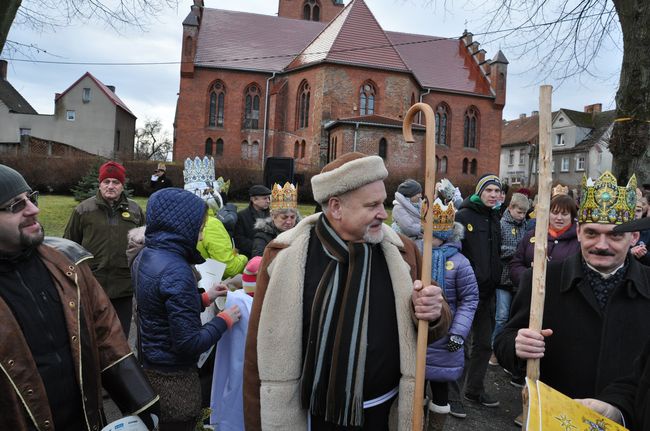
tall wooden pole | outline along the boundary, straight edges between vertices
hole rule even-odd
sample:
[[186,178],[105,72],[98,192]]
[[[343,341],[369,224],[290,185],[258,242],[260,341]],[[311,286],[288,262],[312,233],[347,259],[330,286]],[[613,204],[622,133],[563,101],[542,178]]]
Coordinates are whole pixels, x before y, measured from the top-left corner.
[[[539,128],[538,191],[538,203],[535,209],[536,216],[535,239],[529,329],[541,331],[543,320],[547,261],[547,243],[552,177],[551,169],[552,163],[551,134],[551,108],[552,86],[545,85],[540,87],[539,116]],[[527,377],[533,380],[538,380],[540,372],[540,359],[528,359],[527,364]],[[526,423],[528,402],[527,389],[523,390],[524,431]]]
[[[431,284],[433,214],[429,209],[434,200],[435,186],[435,120],[434,113],[431,107],[424,103],[417,103],[408,110],[403,122],[403,135],[407,143],[413,143],[412,124],[417,113],[421,111],[424,115],[426,129],[425,140],[425,181],[423,205],[424,210],[423,261],[421,279],[424,286]],[[428,321],[419,320],[418,325],[416,360],[415,391],[413,405],[413,431],[423,431],[423,406],[428,327]]]

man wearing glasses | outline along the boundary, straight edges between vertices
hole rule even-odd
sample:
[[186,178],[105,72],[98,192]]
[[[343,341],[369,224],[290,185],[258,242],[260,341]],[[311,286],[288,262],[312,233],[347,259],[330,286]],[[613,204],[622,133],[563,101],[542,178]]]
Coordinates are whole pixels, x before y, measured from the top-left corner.
[[105,294],[85,262],[91,255],[75,243],[58,238],[51,241],[65,247],[60,251],[44,243],[44,233],[37,217],[40,211],[37,205],[38,192],[33,192],[19,172],[0,164],[0,412],[0,430],[85,430],[100,429],[104,425],[100,385],[104,386],[124,414],[139,414],[152,430],[151,408],[157,406],[158,400],[132,353],[122,332],[119,321]]

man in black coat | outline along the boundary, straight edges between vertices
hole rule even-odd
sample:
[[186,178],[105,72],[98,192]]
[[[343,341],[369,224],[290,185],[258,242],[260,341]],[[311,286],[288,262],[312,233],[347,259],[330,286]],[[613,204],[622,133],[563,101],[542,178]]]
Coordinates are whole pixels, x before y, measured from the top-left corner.
[[[541,332],[528,328],[532,282],[532,271],[525,273],[511,308],[510,320],[495,341],[495,353],[501,365],[512,371],[529,359],[540,358],[540,380],[572,398],[584,398],[597,397],[609,383],[632,372],[634,358],[640,354],[642,347],[650,337],[650,270],[629,256],[629,247],[638,240],[639,232],[616,232],[615,226],[628,220],[633,213],[635,181],[631,180],[627,187],[618,187],[612,174],[607,172],[592,185],[583,187],[583,198],[578,217],[578,237],[582,251],[562,262],[551,262],[547,268],[543,323]],[[612,224],[613,214],[616,218]]]
[[[471,343],[466,371],[465,399],[490,407],[497,407],[500,403],[485,391],[484,380],[492,350],[491,341],[494,324],[494,303],[495,291],[500,282],[502,269],[500,255],[500,216],[497,205],[501,196],[501,182],[496,175],[486,174],[479,179],[473,195],[463,201],[456,215],[456,221],[461,223],[465,228],[465,237],[462,242],[462,252],[469,260],[476,276],[479,289],[479,302],[471,329]],[[462,384],[462,378],[457,385],[450,385],[450,396],[451,414],[461,418],[465,416],[464,408],[456,398],[459,394]]]
[[256,220],[260,218],[264,219],[270,216],[269,210],[271,190],[262,185],[254,185],[249,190],[250,203],[248,207],[238,212],[238,217],[234,237],[235,245],[241,254],[251,257],[252,251],[253,240],[255,233],[254,227]]

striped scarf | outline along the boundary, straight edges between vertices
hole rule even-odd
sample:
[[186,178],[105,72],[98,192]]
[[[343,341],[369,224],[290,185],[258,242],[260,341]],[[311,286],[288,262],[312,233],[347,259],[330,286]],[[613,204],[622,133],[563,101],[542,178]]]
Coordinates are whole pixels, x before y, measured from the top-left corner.
[[340,238],[322,214],[315,227],[315,232],[330,260],[320,280],[313,300],[309,333],[301,380],[301,401],[304,408],[309,409],[310,413],[340,426],[363,426],[363,389],[366,355],[369,287],[372,249],[369,243],[347,243]]

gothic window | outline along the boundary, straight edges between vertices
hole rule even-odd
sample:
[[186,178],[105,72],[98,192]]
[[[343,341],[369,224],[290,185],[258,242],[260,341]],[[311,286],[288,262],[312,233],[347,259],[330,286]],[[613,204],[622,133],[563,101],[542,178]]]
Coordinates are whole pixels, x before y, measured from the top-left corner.
[[220,137],[216,142],[216,156],[221,156],[223,155],[224,147],[224,143],[222,139]]
[[213,85],[210,91],[209,102],[209,122],[208,120],[209,127],[223,127],[224,125],[225,92],[225,88],[224,83],[218,80]]
[[300,145],[300,153],[299,155],[302,160],[305,156],[306,145],[306,141],[304,140],[303,139]]
[[294,146],[294,150],[293,157],[294,159],[298,159],[299,157],[300,148],[300,144],[299,141],[295,141]]
[[261,90],[256,84],[252,84],[245,90],[245,96],[244,129],[258,129],[259,127],[260,100]]
[[213,140],[210,138],[208,138],[205,143],[205,155],[210,155],[210,157],[213,153]]
[[443,156],[441,159],[440,164],[440,170],[439,168],[440,173],[447,173],[447,170],[448,160],[447,156]]
[[360,89],[360,101],[359,103],[360,115],[373,115],[375,110],[375,88],[373,84],[367,81]]
[[473,158],[470,164],[470,174],[473,175],[477,175],[477,160]]
[[241,144],[241,158],[245,160],[249,158],[249,146],[248,141],[244,140]]
[[469,148],[477,148],[478,140],[478,120],[479,114],[477,108],[471,106],[466,110],[464,118],[464,147]]
[[387,157],[387,141],[386,139],[382,137],[379,142],[378,150],[378,154],[381,158],[385,160]]
[[258,141],[254,141],[250,149],[250,158],[253,160],[258,160],[259,158],[259,143]]
[[469,170],[469,162],[468,158],[464,158],[462,164],[462,172],[463,174],[467,174]]
[[435,143],[438,145],[442,145],[449,146],[449,129],[448,125],[450,124],[449,106],[444,103],[440,103],[436,108],[435,115]]
[[303,19],[306,20],[316,21],[320,21],[320,3],[316,0],[306,0],[303,7]]
[[304,128],[309,126],[309,115],[310,93],[310,89],[309,85],[307,81],[303,81],[300,87],[298,94],[298,121],[297,128]]

